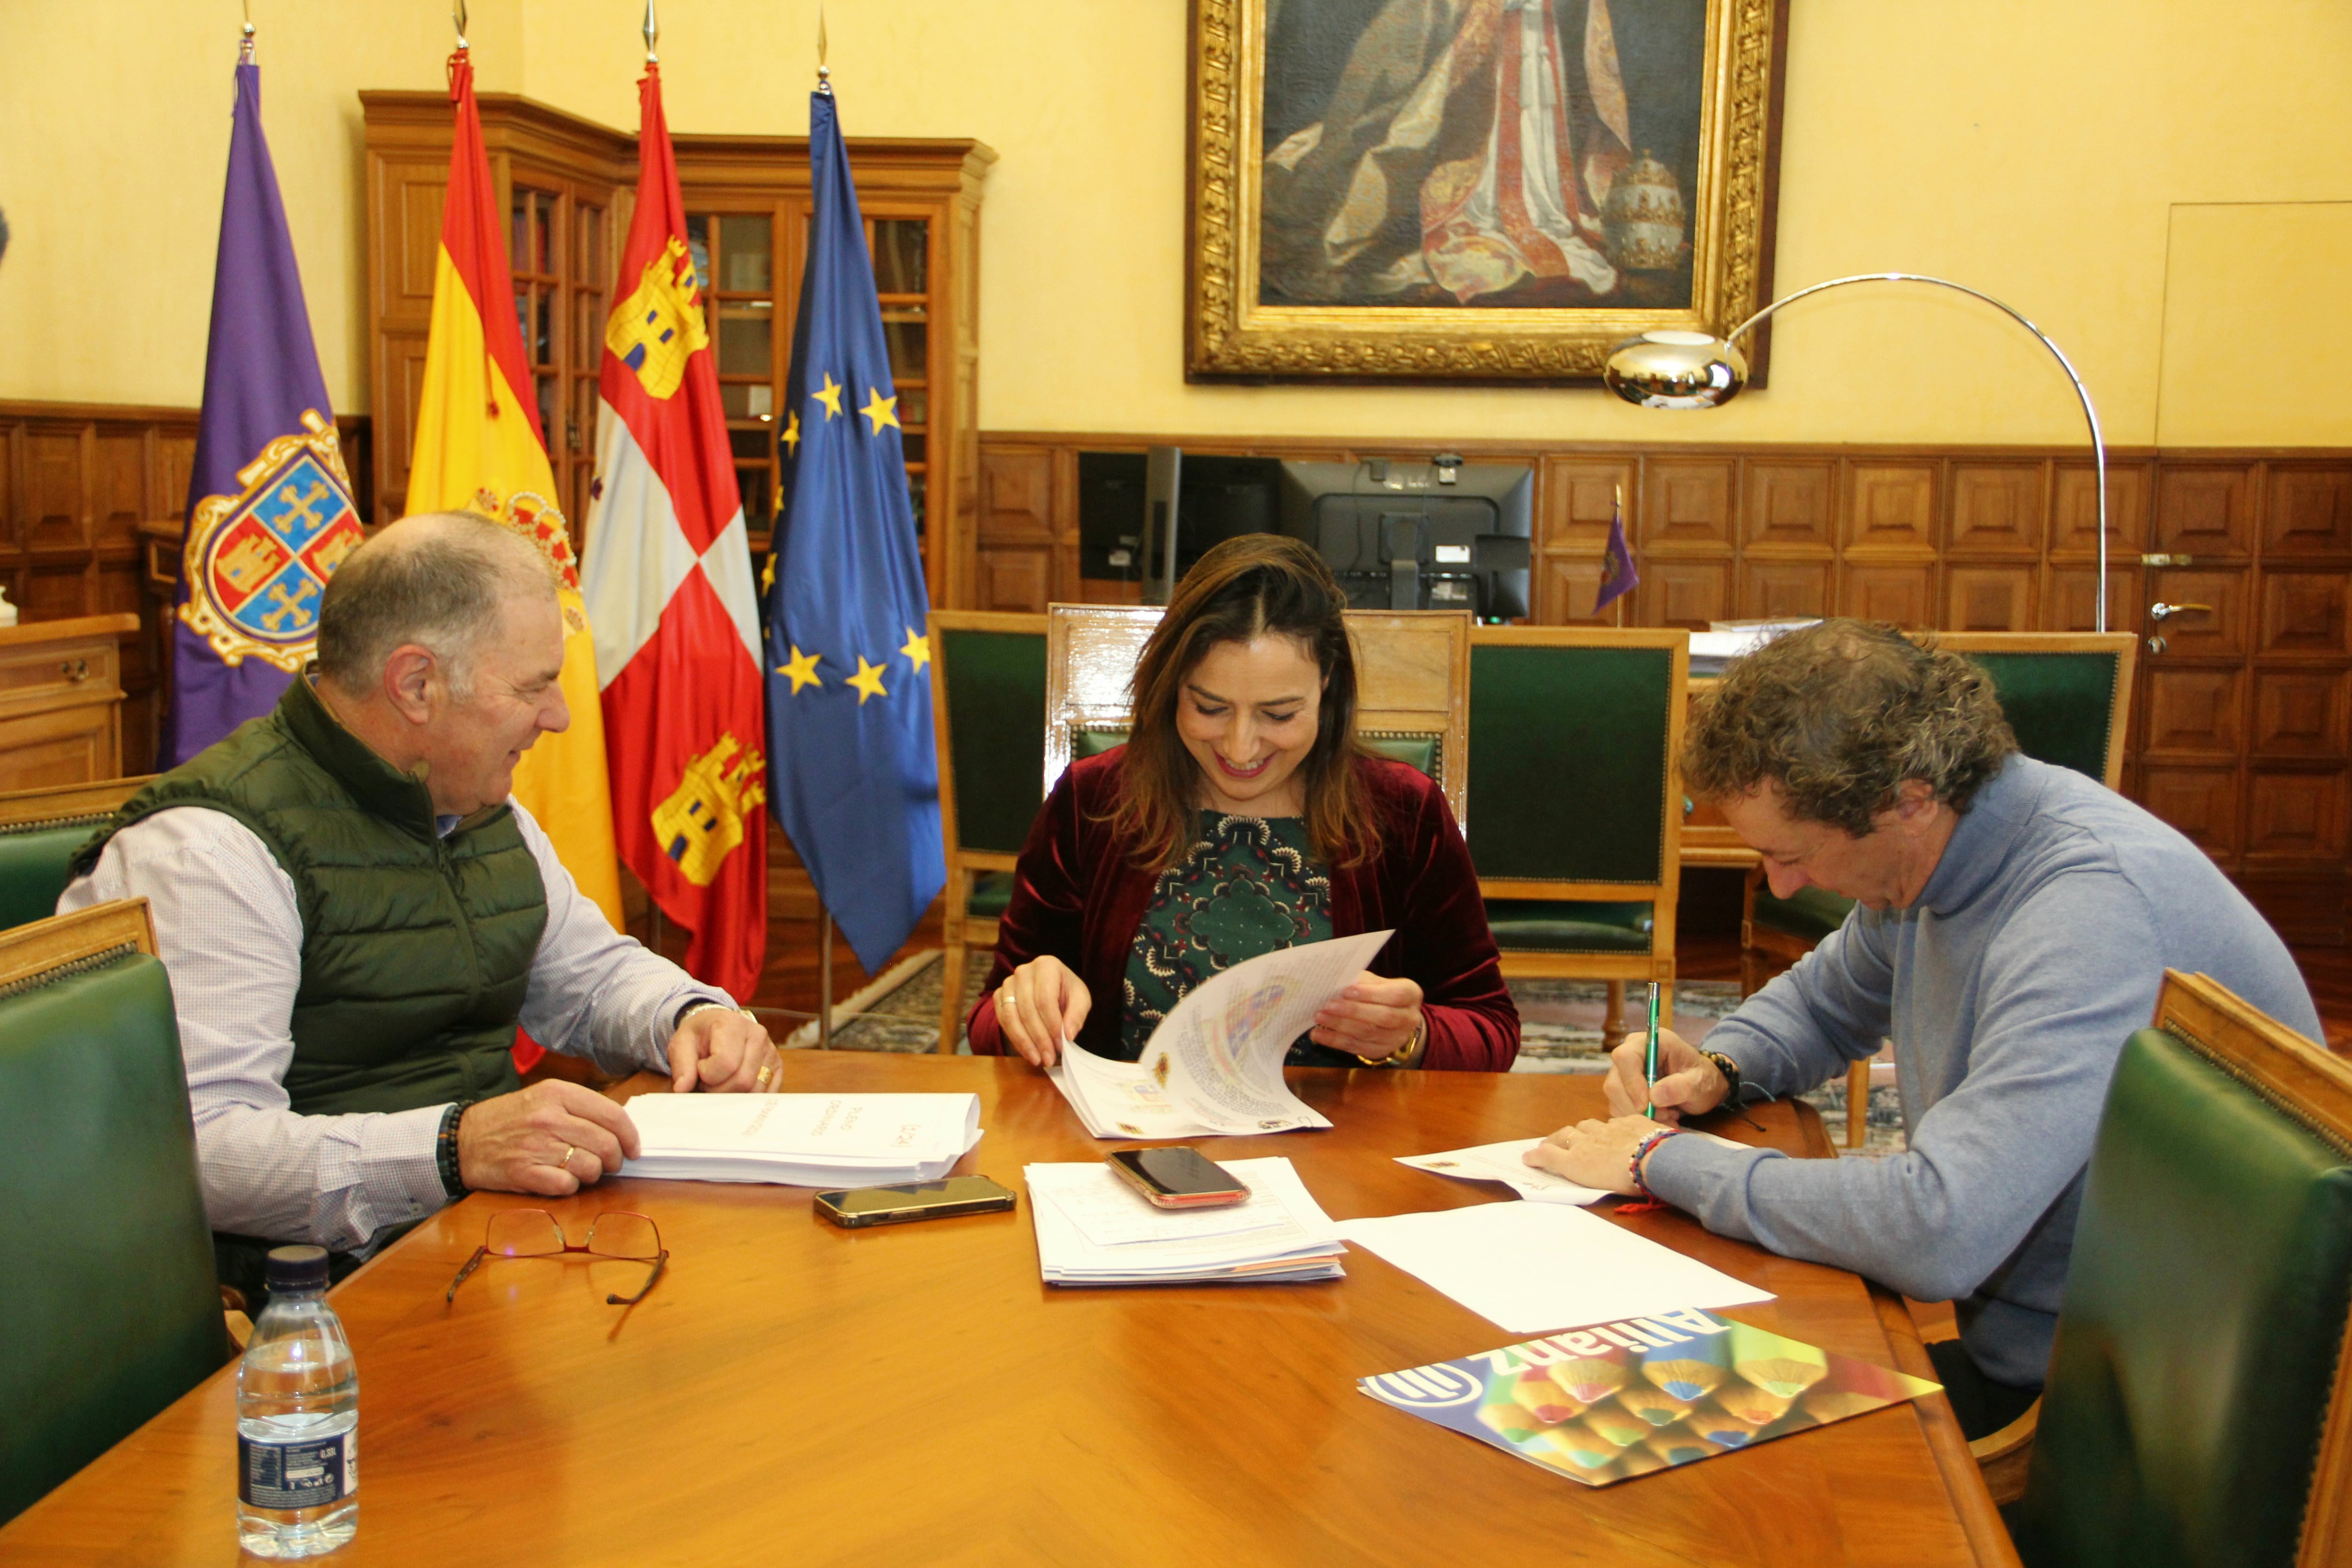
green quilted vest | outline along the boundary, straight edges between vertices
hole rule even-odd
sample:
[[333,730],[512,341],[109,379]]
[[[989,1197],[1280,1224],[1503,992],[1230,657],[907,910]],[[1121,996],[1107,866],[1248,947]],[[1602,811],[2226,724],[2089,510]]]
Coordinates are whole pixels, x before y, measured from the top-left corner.
[[296,1113],[394,1111],[508,1092],[520,1087],[509,1051],[547,913],[542,877],[508,805],[501,804],[469,816],[446,837],[437,836],[428,789],[394,768],[335,720],[304,678],[295,679],[276,709],[138,792],[74,857],[74,876],[89,871],[113,833],[164,808],[194,805],[227,813],[257,835],[295,884],[302,926],[301,976],[290,1022],[295,1051],[284,1082]]

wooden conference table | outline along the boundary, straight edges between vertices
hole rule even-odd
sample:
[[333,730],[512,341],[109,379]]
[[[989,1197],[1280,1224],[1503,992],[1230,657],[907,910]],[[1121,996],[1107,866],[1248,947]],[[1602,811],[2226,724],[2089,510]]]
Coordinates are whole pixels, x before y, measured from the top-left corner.
[[[359,1536],[334,1563],[465,1564],[1880,1564],[1906,1568],[2017,1561],[1941,1395],[1596,1491],[1358,1394],[1354,1380],[1518,1340],[1366,1252],[1350,1249],[1342,1282],[1066,1290],[1041,1283],[1026,1212],[843,1232],[814,1215],[806,1189],[614,1180],[568,1201],[478,1194],[431,1219],[334,1292],[360,1365],[364,1463]],[[1499,1187],[1451,1182],[1396,1164],[1391,1157],[1528,1135],[1601,1110],[1593,1077],[1308,1069],[1290,1077],[1336,1129],[1213,1142],[1216,1154],[1288,1156],[1334,1218],[1510,1201]],[[163,1564],[236,1562],[233,1367],[214,1377],[0,1531],[0,1563]],[[962,1165],[1020,1188],[1024,1163],[1101,1156],[1047,1081],[1017,1060],[787,1052],[784,1089],[975,1091],[987,1136]],[[1932,1376],[1901,1302],[1841,1270],[1777,1258],[1664,1211],[1620,1221],[1779,1296],[1729,1315],[1884,1365]],[[497,1207],[547,1205],[578,1243],[597,1211],[630,1207],[655,1216],[672,1258],[667,1276],[634,1310],[604,1304],[643,1282],[643,1265],[538,1259],[489,1262],[445,1307],[444,1291]],[[1727,1136],[1826,1157],[1831,1149],[1811,1109],[1780,1103],[1712,1124]]]

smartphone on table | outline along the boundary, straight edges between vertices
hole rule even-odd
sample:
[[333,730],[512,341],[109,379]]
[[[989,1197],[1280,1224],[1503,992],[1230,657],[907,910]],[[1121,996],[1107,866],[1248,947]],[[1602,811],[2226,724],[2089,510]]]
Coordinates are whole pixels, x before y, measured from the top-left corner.
[[1248,1187],[1225,1170],[1187,1145],[1122,1150],[1107,1154],[1106,1162],[1156,1207],[1173,1209],[1229,1205],[1244,1202],[1250,1194]]
[[817,1211],[838,1226],[854,1228],[972,1214],[1008,1211],[1015,1206],[1016,1194],[983,1175],[949,1177],[940,1181],[818,1192],[814,1199]]

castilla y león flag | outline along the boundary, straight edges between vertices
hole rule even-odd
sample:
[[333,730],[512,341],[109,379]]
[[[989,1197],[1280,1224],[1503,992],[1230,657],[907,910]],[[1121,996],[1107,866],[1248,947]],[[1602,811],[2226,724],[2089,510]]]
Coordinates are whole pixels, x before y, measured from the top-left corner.
[[750,551],[656,67],[649,62],[641,83],[640,176],[635,214],[619,269],[601,367],[597,461],[583,581],[596,647],[619,853],[666,914],[694,931],[686,966],[699,978],[748,1000],[765,959],[767,846],[760,639]]
[[410,513],[467,510],[499,520],[541,548],[557,576],[566,638],[561,685],[572,715],[568,730],[541,736],[514,772],[513,795],[541,826],[575,882],[617,928],[623,921],[596,658],[578,572],[540,424],[512,297],[512,279],[476,105],[470,59],[462,49],[450,62],[456,124],[435,287],[432,326],[419,402],[406,505]]

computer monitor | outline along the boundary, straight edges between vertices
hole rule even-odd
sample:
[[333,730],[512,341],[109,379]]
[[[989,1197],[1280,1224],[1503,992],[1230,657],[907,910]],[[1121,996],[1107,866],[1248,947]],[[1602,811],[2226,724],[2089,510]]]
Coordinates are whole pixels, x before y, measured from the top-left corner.
[[1281,531],[1315,545],[1341,584],[1352,607],[1372,609],[1463,609],[1489,623],[1528,616],[1533,468],[1522,464],[1467,464],[1448,453],[1423,463],[1373,458],[1354,464],[1286,462],[1282,465]]
[[[1166,603],[1171,581],[1180,581],[1208,547],[1242,533],[1276,531],[1281,464],[1278,459],[1186,453],[1174,447],[1155,447],[1147,453],[1080,452],[1078,460],[1081,578],[1140,584],[1143,603]],[[1176,521],[1172,540],[1165,522],[1172,513]]]

